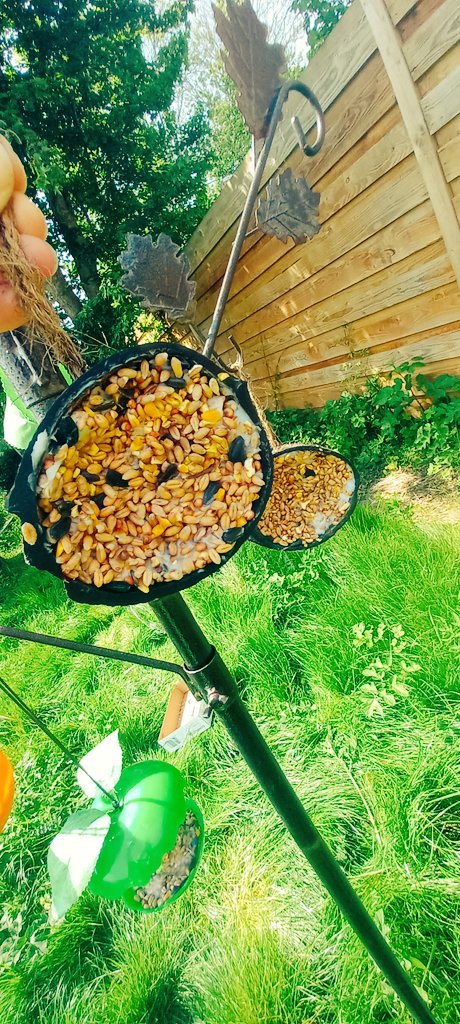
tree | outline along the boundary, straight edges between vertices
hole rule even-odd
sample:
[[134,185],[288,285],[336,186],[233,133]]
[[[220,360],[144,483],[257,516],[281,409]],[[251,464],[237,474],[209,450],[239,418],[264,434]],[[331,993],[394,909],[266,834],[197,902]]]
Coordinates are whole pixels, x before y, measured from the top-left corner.
[[303,15],[309,48],[311,56],[316,52],[340,19],[352,0],[292,0],[291,9]]
[[[123,246],[126,232],[165,231],[180,243],[190,235],[208,207],[206,176],[210,160],[207,117],[195,112],[179,125],[172,106],[176,84],[183,72],[187,57],[188,20],[194,0],[20,0],[4,0],[0,15],[0,126],[8,133],[25,162],[32,194],[51,222],[50,239],[60,255],[60,270],[54,283],[54,296],[68,315],[78,319],[85,295],[97,312],[96,321],[104,334],[104,316],[111,334],[122,310],[133,319],[135,305],[123,297],[115,282],[121,274],[116,260]],[[85,327],[91,326],[91,307],[86,309]]]

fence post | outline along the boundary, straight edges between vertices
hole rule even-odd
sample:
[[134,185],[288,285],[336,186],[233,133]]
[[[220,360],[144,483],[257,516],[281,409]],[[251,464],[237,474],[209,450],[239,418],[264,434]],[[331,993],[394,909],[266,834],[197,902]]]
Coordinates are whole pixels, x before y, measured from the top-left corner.
[[460,227],[449,186],[445,178],[435,141],[431,135],[424,116],[417,89],[404,55],[400,36],[391,19],[386,0],[359,0],[367,18],[387,73],[423,179],[428,193],[457,283],[460,288]]

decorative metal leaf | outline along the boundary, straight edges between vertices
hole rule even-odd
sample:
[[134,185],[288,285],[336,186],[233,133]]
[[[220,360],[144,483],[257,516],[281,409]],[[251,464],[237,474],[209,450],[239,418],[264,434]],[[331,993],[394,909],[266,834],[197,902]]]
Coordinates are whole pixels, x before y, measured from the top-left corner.
[[288,169],[270,181],[267,187],[266,198],[260,201],[257,211],[257,227],[266,234],[274,236],[283,241],[287,241],[291,238],[295,243],[301,243],[312,237],[319,232],[320,228],[318,217],[320,198],[320,193],[312,191],[305,179],[294,177],[292,170]]
[[218,34],[227,52],[223,54],[224,66],[237,88],[237,104],[248,127],[256,139],[264,138],[267,130],[267,114],[275,92],[281,84],[280,73],[285,65],[285,55],[281,44],[267,44],[267,29],[257,17],[249,1],[239,4],[232,0],[227,0],[227,16],[213,5],[214,15]]
[[122,268],[126,271],[121,280],[122,286],[133,294],[143,298],[141,305],[146,309],[162,311],[170,320],[192,320],[195,308],[194,297],[197,285],[189,279],[190,265],[188,258],[179,248],[167,235],[161,233],[154,244],[151,235],[138,236],[130,233],[127,236],[127,249],[118,257]]

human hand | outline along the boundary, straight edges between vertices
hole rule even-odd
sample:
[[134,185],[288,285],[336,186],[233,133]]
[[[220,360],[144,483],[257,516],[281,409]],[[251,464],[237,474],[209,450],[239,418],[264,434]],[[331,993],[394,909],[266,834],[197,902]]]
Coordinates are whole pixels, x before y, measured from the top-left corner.
[[[40,271],[44,278],[52,277],[57,268],[57,257],[51,246],[45,241],[47,234],[47,226],[44,216],[35,204],[24,194],[27,185],[27,181],[24,169],[18,157],[5,137],[0,136],[0,216],[9,204],[13,215],[14,223],[19,234],[20,245],[28,261]],[[4,276],[0,275],[0,332],[14,330],[27,322],[27,312],[21,308],[20,298]]]

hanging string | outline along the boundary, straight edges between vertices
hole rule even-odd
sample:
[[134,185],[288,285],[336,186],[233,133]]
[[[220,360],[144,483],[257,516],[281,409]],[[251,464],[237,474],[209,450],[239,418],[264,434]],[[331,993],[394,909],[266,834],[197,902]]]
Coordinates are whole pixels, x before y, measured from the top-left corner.
[[112,804],[115,810],[118,810],[122,805],[115,792],[107,790],[100,782],[94,778],[71,752],[23,700],[9,685],[1,676],[0,679],[0,688],[20,709],[66,756],[67,760],[71,762],[87,776],[90,780],[107,798]]

